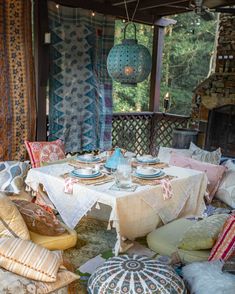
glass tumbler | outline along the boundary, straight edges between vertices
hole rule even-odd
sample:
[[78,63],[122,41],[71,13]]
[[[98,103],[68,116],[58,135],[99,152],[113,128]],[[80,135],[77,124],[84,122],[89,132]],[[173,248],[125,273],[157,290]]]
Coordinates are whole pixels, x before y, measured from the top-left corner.
[[126,158],[120,158],[119,160],[115,174],[115,183],[118,188],[130,188],[132,185],[131,173],[132,174],[131,160]]

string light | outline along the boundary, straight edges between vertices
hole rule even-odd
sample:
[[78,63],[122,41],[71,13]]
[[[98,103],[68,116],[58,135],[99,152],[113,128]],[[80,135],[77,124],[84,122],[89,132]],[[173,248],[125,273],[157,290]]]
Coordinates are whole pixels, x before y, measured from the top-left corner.
[[56,8],[59,9],[59,4],[56,4]]
[[127,21],[124,19],[121,21],[124,23]]
[[95,16],[95,12],[93,10],[91,14],[92,16],[93,18]]

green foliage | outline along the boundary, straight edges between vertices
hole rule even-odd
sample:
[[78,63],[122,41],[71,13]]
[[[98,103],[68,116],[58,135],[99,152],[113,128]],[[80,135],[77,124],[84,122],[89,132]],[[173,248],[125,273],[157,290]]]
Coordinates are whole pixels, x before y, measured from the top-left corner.
[[[192,90],[207,76],[208,72],[210,59],[214,44],[215,34],[215,21],[206,21],[201,19],[192,12],[171,17],[177,20],[177,24],[172,27],[167,27],[165,31],[165,40],[162,65],[161,94],[161,109],[162,111],[163,98],[168,91],[170,95],[170,107],[169,112],[184,115],[189,115],[191,110]],[[114,111],[147,111],[149,107],[150,78],[133,88],[124,86],[118,83],[114,83],[113,99],[114,103]],[[137,24],[137,38],[139,43],[145,45],[152,53],[152,46],[153,30],[151,26]],[[120,43],[123,38],[123,29],[125,24],[120,21],[116,21],[115,36],[115,43]],[[128,33],[127,37],[133,37],[132,33]]]

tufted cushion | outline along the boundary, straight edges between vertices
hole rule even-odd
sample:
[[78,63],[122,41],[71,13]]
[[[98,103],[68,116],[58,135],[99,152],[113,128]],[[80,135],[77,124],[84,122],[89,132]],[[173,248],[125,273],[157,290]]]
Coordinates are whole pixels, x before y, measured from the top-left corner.
[[231,207],[235,209],[235,164],[231,161],[233,160],[230,160],[226,162],[225,166],[227,169],[225,173],[217,191],[215,197],[221,200],[225,203],[229,205]]
[[192,157],[192,158],[196,160],[213,164],[218,165],[220,164],[221,154],[221,150],[219,147],[217,150],[210,152],[202,149],[197,146],[192,142],[191,142],[189,150],[193,152]]
[[26,148],[28,152],[32,166],[33,168],[38,167],[40,167],[42,162],[48,162],[53,161],[60,160],[65,158],[64,147],[64,143],[60,140],[55,140],[57,141],[45,142],[33,142],[25,141]]
[[188,149],[180,149],[165,147],[160,147],[158,154],[158,158],[159,158],[161,163],[162,162],[169,164],[172,153],[176,153],[186,157],[192,157],[193,151],[192,151]]
[[235,214],[230,216],[229,217],[224,225],[223,229],[219,236],[217,241],[213,248],[212,247],[211,253],[208,259],[209,261],[214,260],[221,260],[225,261],[235,254]]
[[56,282],[57,273],[59,268],[62,263],[62,255],[57,253],[52,252],[47,249],[33,243],[33,242],[26,240],[22,240],[18,238],[0,238],[0,267],[4,268],[12,272],[34,280],[49,282]]
[[50,236],[57,236],[62,234],[66,231],[65,229],[54,215],[54,214],[48,212],[40,206],[36,204],[23,200],[13,200],[13,202],[17,207],[21,214],[29,230],[36,233],[43,235]]
[[24,178],[26,175],[29,166],[28,164],[24,162],[12,161],[6,161],[4,162],[0,162],[0,191],[5,192],[17,194],[19,194],[24,184]]
[[24,294],[34,293],[35,294],[44,294],[49,293],[60,294],[68,294],[68,290],[66,286],[79,278],[80,277],[71,272],[61,267],[58,272],[57,277],[55,282],[44,282],[32,280],[26,278],[0,268],[0,293],[3,294],[15,293]]
[[28,229],[20,213],[17,208],[8,197],[1,193],[0,194],[0,237],[20,237],[18,238],[29,240],[30,238]]
[[98,267],[96,271],[92,274],[88,282],[88,294],[106,294],[113,293],[117,294],[130,293],[140,293],[144,294],[149,293],[163,293],[163,288],[165,293],[169,293],[173,294],[186,293],[184,282],[174,271],[172,267],[162,264],[155,260],[152,260],[146,257],[135,255],[131,257],[127,255],[121,255],[123,256],[114,257],[105,262],[102,266]]
[[226,214],[216,214],[209,217],[199,221],[195,223],[187,230],[183,236],[183,237],[178,246],[178,248],[185,250],[197,250],[208,249],[212,248],[216,241],[220,232],[222,229],[224,224],[228,217],[228,215]]
[[226,167],[222,166],[205,163],[189,158],[173,153],[171,156],[170,163],[171,165],[180,166],[178,167],[188,168],[200,171],[205,172],[209,181],[207,189],[208,189],[209,196],[208,200],[211,201],[213,198],[219,186],[221,180],[226,169]]

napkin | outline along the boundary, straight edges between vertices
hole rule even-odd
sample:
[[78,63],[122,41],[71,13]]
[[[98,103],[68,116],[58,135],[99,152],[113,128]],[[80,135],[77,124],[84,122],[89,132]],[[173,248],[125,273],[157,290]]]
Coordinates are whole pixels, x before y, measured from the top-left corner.
[[165,200],[169,199],[173,197],[173,190],[171,185],[171,181],[168,179],[162,179],[160,180],[159,181],[159,182],[161,186],[163,194],[163,199]]
[[73,187],[76,182],[77,184],[77,179],[69,177],[68,177],[64,179],[66,180],[65,181],[64,192],[68,194],[73,194]]

